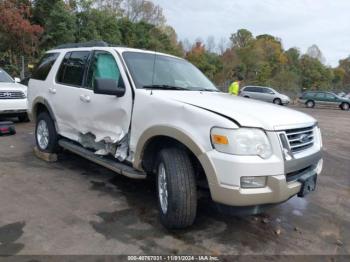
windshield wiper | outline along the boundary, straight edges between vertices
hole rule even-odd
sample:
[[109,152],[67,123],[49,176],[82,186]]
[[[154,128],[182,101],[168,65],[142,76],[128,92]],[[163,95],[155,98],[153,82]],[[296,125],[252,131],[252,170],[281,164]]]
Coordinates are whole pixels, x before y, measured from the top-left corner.
[[169,85],[146,85],[144,86],[143,87],[143,88],[148,89],[152,89],[169,90],[190,90],[184,87],[175,86]]
[[213,92],[222,92],[220,90],[208,88],[200,88],[196,89],[196,91],[200,91]]

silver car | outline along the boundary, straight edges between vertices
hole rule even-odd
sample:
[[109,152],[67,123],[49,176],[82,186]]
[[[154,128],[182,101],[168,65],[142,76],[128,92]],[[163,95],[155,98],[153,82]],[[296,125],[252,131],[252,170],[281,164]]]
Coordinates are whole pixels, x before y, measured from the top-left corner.
[[267,102],[269,102],[280,105],[286,105],[290,102],[290,98],[287,96],[278,92],[275,90],[269,87],[255,86],[246,86],[241,89],[240,96],[246,97],[247,98],[251,98]]

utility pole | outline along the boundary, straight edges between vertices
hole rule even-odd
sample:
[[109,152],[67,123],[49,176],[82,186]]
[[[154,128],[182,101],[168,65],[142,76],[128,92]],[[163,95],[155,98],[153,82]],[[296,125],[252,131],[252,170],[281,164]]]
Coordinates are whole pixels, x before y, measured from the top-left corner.
[[24,66],[25,68],[24,61],[24,57],[22,54],[21,59],[21,71],[20,76],[21,80],[24,79],[25,75],[25,70]]

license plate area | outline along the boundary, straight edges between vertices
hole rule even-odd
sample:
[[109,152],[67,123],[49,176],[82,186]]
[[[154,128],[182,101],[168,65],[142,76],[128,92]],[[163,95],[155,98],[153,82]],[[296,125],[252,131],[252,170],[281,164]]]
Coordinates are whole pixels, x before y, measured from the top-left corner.
[[298,194],[298,197],[304,197],[311,192],[315,191],[316,187],[317,178],[317,174],[313,172],[308,172],[310,173],[305,174],[298,179],[298,181],[302,184],[301,189]]

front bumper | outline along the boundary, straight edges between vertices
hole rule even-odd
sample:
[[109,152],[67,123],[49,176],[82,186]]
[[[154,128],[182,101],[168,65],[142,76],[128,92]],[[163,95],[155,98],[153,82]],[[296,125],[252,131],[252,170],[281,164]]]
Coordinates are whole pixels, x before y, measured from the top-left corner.
[[0,115],[14,115],[24,113],[28,112],[27,111],[27,99],[1,99],[0,102]]
[[[220,153],[214,150],[200,156],[199,159],[207,176],[212,199],[216,202],[227,205],[234,206],[253,206],[258,205],[280,203],[299,193],[301,189],[302,183],[297,180],[298,171],[300,170],[300,175],[307,170],[309,172],[320,173],[320,169],[315,170],[322,158],[320,150],[310,155],[286,164],[284,160],[275,155],[268,160],[264,160],[258,157],[252,156],[236,156]],[[240,187],[240,176],[267,176],[267,182],[265,187],[261,188],[255,188],[249,189]],[[296,176],[291,179],[287,179],[291,175]]]

